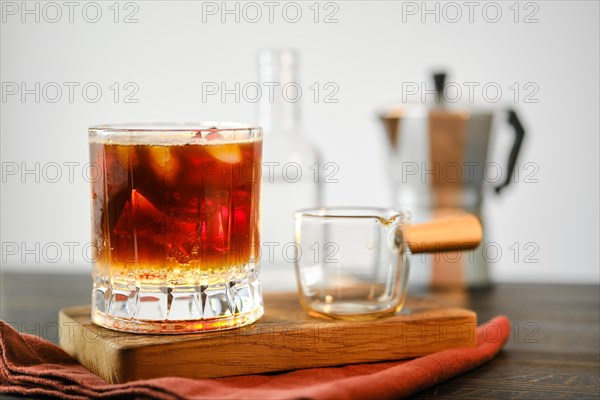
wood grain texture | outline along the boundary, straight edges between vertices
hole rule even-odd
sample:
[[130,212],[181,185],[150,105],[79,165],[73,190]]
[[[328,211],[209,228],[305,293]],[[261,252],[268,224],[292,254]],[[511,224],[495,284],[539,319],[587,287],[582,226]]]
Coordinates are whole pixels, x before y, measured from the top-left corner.
[[406,240],[413,254],[431,252],[466,250],[475,248],[480,244],[482,237],[482,228],[479,219],[474,215],[465,212],[461,214],[449,215],[433,219],[429,222],[406,226]]
[[[483,366],[425,391],[414,397],[420,399],[506,399],[511,398],[532,399],[597,399],[600,391],[600,290],[597,285],[497,284],[487,289],[470,292],[428,292],[411,287],[412,296],[433,298],[446,306],[463,307],[476,310],[479,321],[486,321],[499,314],[505,314],[511,319],[511,338],[499,355]],[[1,272],[0,277],[0,318],[21,331],[35,334],[57,343],[57,312],[60,308],[89,301],[92,280],[89,273],[76,274],[42,273],[34,274]],[[543,264],[536,267],[543,270]]]
[[[487,290],[468,293],[465,298],[456,298],[454,305],[471,308],[477,311],[480,321],[485,321],[502,312],[511,318],[511,337],[501,352],[489,364],[428,390],[415,398],[422,399],[558,399],[597,400],[600,396],[600,288],[596,285],[564,285],[502,284]],[[446,298],[445,302],[453,302],[452,298]]]
[[310,318],[301,308],[294,293],[265,295],[266,314],[257,324],[236,330],[184,335],[144,335],[120,333],[96,326],[90,320],[90,307],[86,306],[63,309],[58,317],[61,330],[60,345],[65,351],[79,360],[83,365],[109,382],[120,382],[164,376],[176,376],[198,378],[228,376],[355,363],[411,358],[450,348],[475,346],[476,313],[458,308],[441,308],[433,301],[409,301],[405,311],[392,317],[368,322],[336,321]]

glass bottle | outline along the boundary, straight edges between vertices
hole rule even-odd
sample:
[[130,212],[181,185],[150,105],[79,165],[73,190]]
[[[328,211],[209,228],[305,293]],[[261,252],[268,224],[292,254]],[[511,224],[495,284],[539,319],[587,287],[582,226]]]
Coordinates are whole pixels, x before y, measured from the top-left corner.
[[295,255],[293,246],[294,242],[294,214],[298,209],[321,206],[321,191],[319,182],[321,165],[317,152],[304,135],[300,115],[300,103],[302,96],[302,89],[297,79],[298,57],[295,51],[288,49],[264,49],[259,54],[259,80],[262,93],[258,106],[259,122],[264,131],[262,181],[262,247],[261,262],[265,265],[271,264],[284,265],[292,268]]

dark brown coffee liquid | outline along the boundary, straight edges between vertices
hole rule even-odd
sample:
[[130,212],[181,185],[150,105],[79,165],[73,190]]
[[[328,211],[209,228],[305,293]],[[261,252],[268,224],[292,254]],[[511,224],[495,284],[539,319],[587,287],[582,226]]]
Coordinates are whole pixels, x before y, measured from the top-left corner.
[[96,252],[96,268],[103,276],[107,271],[112,278],[125,277],[134,279],[142,284],[167,281],[173,284],[187,284],[210,281],[212,276],[228,279],[240,274],[259,257],[259,216],[262,142],[250,141],[212,144],[206,141],[200,143],[170,145],[91,142],[90,149],[94,179],[92,183],[92,235]]

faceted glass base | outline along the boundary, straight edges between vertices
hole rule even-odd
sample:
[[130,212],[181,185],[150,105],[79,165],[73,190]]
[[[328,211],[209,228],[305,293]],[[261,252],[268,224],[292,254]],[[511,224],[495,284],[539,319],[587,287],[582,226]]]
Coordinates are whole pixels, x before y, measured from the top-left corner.
[[107,328],[131,333],[174,334],[222,330],[235,328],[251,324],[259,319],[264,314],[261,286],[253,267],[245,278],[216,282],[206,285],[171,286],[154,284],[136,284],[132,282],[125,282],[121,279],[101,279],[106,277],[96,276],[92,297],[92,319],[94,323]]

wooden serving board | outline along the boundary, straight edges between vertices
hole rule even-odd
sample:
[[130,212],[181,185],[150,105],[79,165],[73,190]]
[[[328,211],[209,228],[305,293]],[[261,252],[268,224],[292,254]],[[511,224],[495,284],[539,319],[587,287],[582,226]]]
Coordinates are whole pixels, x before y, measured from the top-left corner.
[[207,378],[359,363],[412,358],[451,348],[475,346],[476,313],[458,308],[440,308],[435,302],[425,299],[409,299],[403,311],[394,316],[373,321],[359,322],[316,319],[309,316],[301,309],[296,293],[265,294],[265,315],[258,323],[247,327],[226,331],[179,335],[149,335],[121,333],[100,327],[90,322],[90,305],[62,309],[59,315],[61,347],[89,370],[111,383],[167,376],[176,376],[194,378]]

